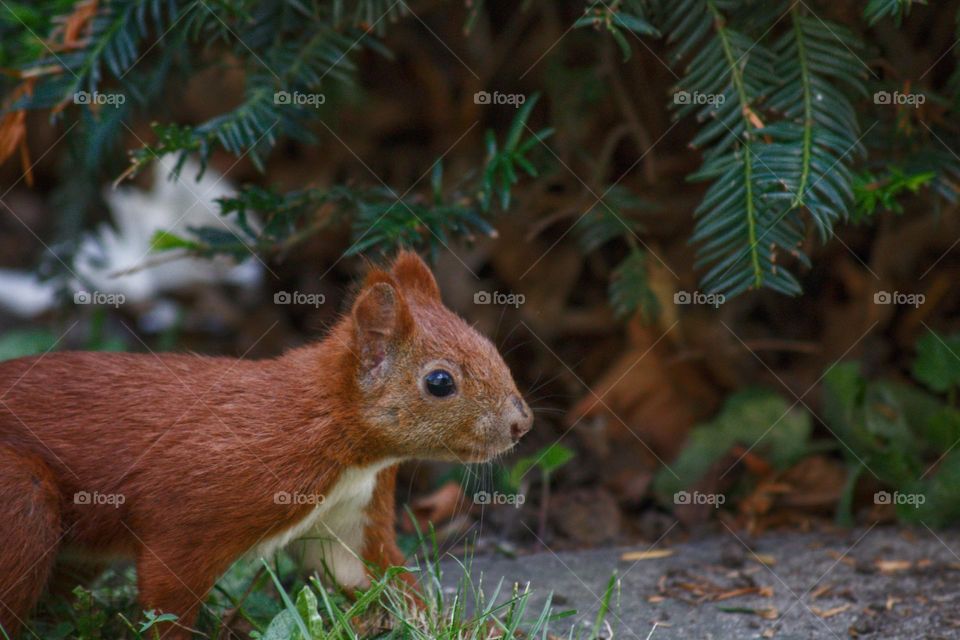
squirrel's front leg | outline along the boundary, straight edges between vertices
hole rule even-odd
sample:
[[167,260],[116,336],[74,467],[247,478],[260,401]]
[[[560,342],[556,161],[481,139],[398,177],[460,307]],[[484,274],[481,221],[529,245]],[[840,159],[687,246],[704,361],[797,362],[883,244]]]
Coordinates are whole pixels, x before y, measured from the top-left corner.
[[[367,508],[367,522],[364,532],[363,558],[372,577],[377,577],[391,567],[404,566],[405,558],[396,543],[395,492],[397,471],[398,467],[394,465],[383,470],[379,473],[374,491]],[[422,605],[415,575],[410,573],[404,573],[399,576],[411,589],[413,599],[418,605]]]

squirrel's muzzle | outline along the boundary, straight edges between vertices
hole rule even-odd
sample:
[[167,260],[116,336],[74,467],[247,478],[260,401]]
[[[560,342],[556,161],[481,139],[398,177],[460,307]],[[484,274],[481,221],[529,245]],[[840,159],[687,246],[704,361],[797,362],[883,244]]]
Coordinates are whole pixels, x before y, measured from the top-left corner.
[[532,426],[533,418],[532,412],[529,407],[521,398],[516,395],[511,395],[506,404],[504,418],[504,422],[509,426],[510,436],[514,443],[518,442],[520,438],[528,432]]

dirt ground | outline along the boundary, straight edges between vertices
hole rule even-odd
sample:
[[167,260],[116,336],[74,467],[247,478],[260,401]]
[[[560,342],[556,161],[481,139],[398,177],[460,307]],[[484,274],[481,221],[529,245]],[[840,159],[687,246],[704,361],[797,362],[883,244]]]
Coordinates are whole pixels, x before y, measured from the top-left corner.
[[[506,582],[530,580],[534,612],[552,591],[556,610],[577,609],[578,615],[553,628],[555,633],[565,635],[572,621],[589,629],[614,570],[621,581],[605,637],[638,638],[642,640],[754,638],[802,639],[823,638],[943,639],[960,637],[960,533],[878,526],[830,533],[768,533],[751,540],[731,530],[670,547],[660,545],[554,553],[549,550],[521,558],[481,557],[474,559],[474,574],[490,590],[502,576]],[[451,565],[448,578],[458,573]]]

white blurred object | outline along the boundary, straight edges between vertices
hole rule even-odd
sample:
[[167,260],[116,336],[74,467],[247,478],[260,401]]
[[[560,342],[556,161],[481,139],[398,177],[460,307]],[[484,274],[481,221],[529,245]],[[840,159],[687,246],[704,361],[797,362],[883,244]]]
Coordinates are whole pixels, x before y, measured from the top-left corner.
[[42,282],[34,273],[7,269],[0,269],[0,306],[16,316],[25,317],[33,317],[51,308],[55,303],[55,295],[54,288],[48,283]]
[[[79,279],[68,283],[73,292],[93,290],[104,294],[122,294],[126,302],[141,303],[155,299],[162,294],[200,285],[224,283],[246,287],[256,286],[262,280],[263,266],[253,255],[239,264],[226,257],[207,259],[187,257],[163,262],[164,254],[155,252],[151,242],[157,231],[169,231],[177,235],[190,236],[189,228],[212,227],[238,231],[231,223],[219,216],[216,200],[237,193],[232,185],[209,167],[199,182],[194,179],[200,169],[197,161],[189,160],[185,163],[179,180],[168,178],[175,159],[164,158],[154,164],[153,187],[147,190],[130,187],[105,191],[104,196],[115,224],[103,224],[81,241],[72,268]],[[0,269],[0,306],[22,317],[32,317],[55,305],[54,284],[40,282],[33,273]]]

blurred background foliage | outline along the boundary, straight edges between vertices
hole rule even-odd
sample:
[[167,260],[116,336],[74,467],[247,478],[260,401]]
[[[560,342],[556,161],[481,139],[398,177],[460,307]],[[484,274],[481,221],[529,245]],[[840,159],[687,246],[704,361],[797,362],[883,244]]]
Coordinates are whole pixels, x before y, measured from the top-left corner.
[[[871,0],[865,3],[728,0],[495,1],[109,0],[8,2],[0,9],[1,185],[0,358],[65,348],[152,350],[189,349],[255,358],[316,338],[336,317],[366,262],[409,245],[431,258],[448,302],[497,341],[538,411],[538,425],[517,462],[500,469],[407,469],[405,490],[416,518],[442,524],[440,535],[455,541],[478,520],[471,496],[480,487],[533,491],[523,508],[491,506],[501,549],[538,535],[562,547],[661,535],[677,520],[690,525],[719,515],[755,529],[827,518],[847,522],[894,518],[940,525],[956,519],[960,496],[956,395],[960,323],[957,198],[960,181],[957,1]],[[730,493],[724,506],[677,504],[673,494],[688,490]],[[877,503],[878,490],[928,495],[923,508]],[[87,304],[81,293],[123,293],[121,304]],[[308,294],[312,303],[283,302],[291,291]]]

